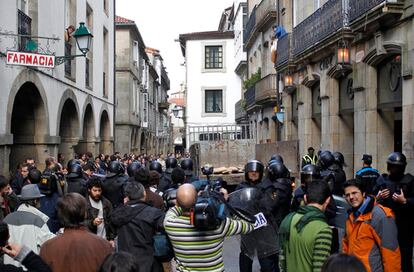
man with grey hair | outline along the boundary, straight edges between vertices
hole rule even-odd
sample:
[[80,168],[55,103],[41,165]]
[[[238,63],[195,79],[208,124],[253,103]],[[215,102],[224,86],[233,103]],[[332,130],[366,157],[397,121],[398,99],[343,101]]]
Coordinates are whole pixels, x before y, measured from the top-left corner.
[[[48,229],[47,222],[49,220],[48,216],[37,209],[40,207],[40,198],[44,197],[36,184],[29,184],[22,187],[21,191],[21,195],[17,195],[21,203],[17,211],[11,213],[5,217],[4,222],[9,225],[10,238],[9,241],[16,244],[24,244],[35,253],[38,254],[43,243],[56,236]],[[5,255],[4,260],[4,264],[12,264],[19,267],[22,265],[10,257]]]
[[158,231],[163,230],[163,221],[166,214],[161,210],[153,207],[145,202],[146,196],[146,192],[144,187],[141,183],[136,182],[132,183],[128,183],[124,189],[124,205],[119,207],[113,212],[111,221],[118,234],[118,250],[128,252],[135,256],[140,266],[140,271],[163,271],[162,266],[154,257],[153,234]]

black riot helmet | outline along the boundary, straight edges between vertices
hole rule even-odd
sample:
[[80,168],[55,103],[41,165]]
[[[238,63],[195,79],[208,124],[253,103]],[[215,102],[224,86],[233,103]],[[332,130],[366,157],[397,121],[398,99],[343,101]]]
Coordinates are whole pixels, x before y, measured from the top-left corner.
[[113,177],[111,176],[119,175],[124,173],[124,169],[122,165],[119,161],[113,161],[109,163],[108,170],[113,175],[109,174],[108,173],[108,177]]
[[[245,180],[252,183],[257,183],[261,181],[263,177],[264,170],[264,166],[263,163],[257,160],[250,160],[245,166]],[[248,172],[258,172],[259,174],[259,179],[254,181],[249,178]]]
[[397,180],[401,179],[404,175],[405,170],[407,163],[405,155],[400,152],[392,152],[388,157],[386,163],[387,161],[387,169],[392,180]]
[[271,164],[270,162],[273,161],[277,162],[281,162],[283,165],[284,161],[281,155],[277,154],[273,154],[270,159],[269,161],[269,165]]
[[324,151],[320,154],[319,158],[318,163],[322,169],[326,169],[330,166],[335,162],[335,158],[334,157],[330,151]]
[[141,168],[141,163],[138,162],[138,161],[134,161],[128,165],[127,168],[127,173],[129,177],[134,177],[134,173],[139,169]]
[[162,172],[162,167],[161,163],[158,163],[160,162],[154,160],[154,161],[151,162],[149,166],[149,170],[152,171],[156,171],[160,174],[162,174],[163,170]]
[[83,170],[82,172],[82,166],[79,164],[73,163],[68,170],[68,173],[67,178],[78,178],[82,177]]
[[193,162],[190,158],[186,158],[181,161],[180,165],[183,170],[186,170],[193,171]]
[[272,163],[268,168],[268,176],[271,181],[275,181],[280,178],[289,178],[290,174],[289,171],[283,163],[277,162],[276,163]]
[[341,166],[347,166],[345,162],[345,160],[343,154],[341,152],[335,151],[337,152],[333,152],[332,154],[334,158],[335,163]]
[[193,162],[190,158],[186,158],[182,160],[180,164],[181,167],[184,171],[186,176],[189,176],[193,175]]
[[400,152],[392,152],[388,157],[386,163],[387,161],[387,164],[397,165],[401,165],[406,166],[407,164],[405,155]]
[[166,164],[166,168],[168,169],[169,168],[176,168],[178,164],[177,159],[173,157],[169,157],[165,160]]
[[319,169],[316,165],[308,164],[302,168],[302,169],[300,173],[301,178],[301,182],[302,186],[305,186],[308,182],[312,182],[313,180],[317,180],[321,179],[320,171]]
[[75,164],[81,165],[81,164],[80,160],[76,159],[72,159],[68,161],[67,166],[68,171],[74,163]]

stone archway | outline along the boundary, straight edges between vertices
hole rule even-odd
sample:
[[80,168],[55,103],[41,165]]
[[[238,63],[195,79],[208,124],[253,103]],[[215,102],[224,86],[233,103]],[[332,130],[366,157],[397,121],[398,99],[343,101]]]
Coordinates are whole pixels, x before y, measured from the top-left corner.
[[37,161],[40,168],[43,167],[44,158],[50,153],[54,154],[48,150],[46,138],[48,134],[49,120],[47,114],[46,104],[42,98],[38,88],[33,82],[25,82],[18,90],[14,99],[11,114],[10,131],[13,136],[13,145],[11,146],[10,161],[10,170],[14,170],[17,164],[23,162],[25,158],[32,157]]
[[106,110],[103,110],[101,114],[100,123],[100,134],[99,134],[101,142],[100,141],[99,152],[108,155],[112,153],[111,130],[110,122],[109,120],[109,116]]
[[95,124],[92,105],[88,103],[85,108],[83,119],[82,134],[82,138],[79,142],[78,147],[77,145],[76,151],[79,155],[88,152],[92,152],[93,155],[97,155],[96,148]]
[[74,156],[75,150],[79,140],[79,127],[80,129],[79,120],[79,116],[76,102],[70,98],[65,100],[65,101],[62,107],[59,120],[59,137],[60,135],[59,153],[62,153],[64,155],[66,162],[75,157]]

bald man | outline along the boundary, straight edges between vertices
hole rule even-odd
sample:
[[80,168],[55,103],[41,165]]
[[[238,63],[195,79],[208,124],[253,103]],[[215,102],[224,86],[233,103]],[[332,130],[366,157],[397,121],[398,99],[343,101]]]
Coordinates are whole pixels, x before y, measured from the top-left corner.
[[224,266],[222,253],[223,249],[224,238],[227,236],[242,234],[246,234],[250,232],[254,229],[255,225],[239,219],[225,218],[215,230],[203,231],[197,229],[190,223],[191,209],[195,206],[197,198],[197,191],[193,185],[188,183],[180,186],[177,191],[177,205],[168,210],[164,222],[165,229],[172,243],[175,252],[175,256],[177,263],[177,271],[192,271],[196,270],[213,271],[224,271]]

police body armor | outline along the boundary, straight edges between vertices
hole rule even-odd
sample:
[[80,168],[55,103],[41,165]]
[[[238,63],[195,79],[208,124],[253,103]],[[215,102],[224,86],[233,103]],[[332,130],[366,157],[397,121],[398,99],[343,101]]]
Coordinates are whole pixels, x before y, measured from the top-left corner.
[[[332,194],[336,195],[341,196],[344,194],[343,185],[346,180],[346,175],[344,171],[339,165],[335,164],[332,164],[327,170],[331,172],[333,179],[332,190]],[[330,182],[328,179],[328,183]]]
[[64,175],[61,173],[57,173],[52,171],[48,169],[46,169],[42,174],[38,186],[41,193],[47,195],[51,195],[56,192],[61,196],[65,195],[67,191],[67,184]]
[[[401,179],[398,181],[391,180],[388,174],[382,174],[377,180],[376,185],[374,189],[375,195],[380,190],[388,189],[390,192],[388,198],[379,200],[380,204],[382,204],[387,207],[391,208],[395,212],[397,217],[401,211],[403,213],[403,208],[399,204],[392,200],[392,195],[395,193],[399,194],[401,190],[403,191],[405,198],[412,197],[414,196],[414,177],[408,173],[403,175]],[[406,219],[414,221],[412,217]]]
[[257,255],[258,258],[264,258],[273,255],[279,251],[277,226],[275,223],[275,219],[273,216],[271,207],[262,207],[265,205],[272,202],[269,195],[263,188],[253,187],[245,187],[234,192],[229,195],[229,204],[234,208],[244,211],[261,218],[260,212],[266,218],[267,223],[261,226],[262,222],[258,219],[255,226],[255,230],[248,234],[241,235],[241,248],[243,253],[252,259]]

